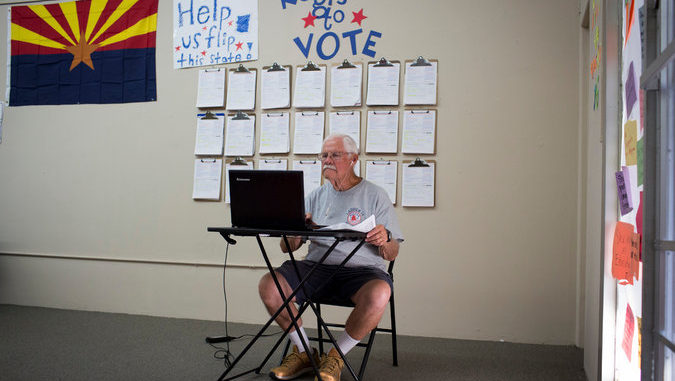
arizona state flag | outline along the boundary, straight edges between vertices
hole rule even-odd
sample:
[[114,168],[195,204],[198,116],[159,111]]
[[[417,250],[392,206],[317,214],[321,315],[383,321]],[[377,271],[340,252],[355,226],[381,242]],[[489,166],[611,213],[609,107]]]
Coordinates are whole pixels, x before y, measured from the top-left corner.
[[43,5],[15,6],[11,8],[11,33],[10,106],[35,105],[120,103],[150,101],[156,100],[155,50],[158,0],[82,0]]

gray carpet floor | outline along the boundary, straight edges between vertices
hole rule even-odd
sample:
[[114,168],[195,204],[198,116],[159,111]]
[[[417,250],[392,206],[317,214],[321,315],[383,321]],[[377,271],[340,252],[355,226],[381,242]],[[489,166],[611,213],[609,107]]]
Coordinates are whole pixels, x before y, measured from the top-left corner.
[[[216,380],[225,369],[223,360],[215,358],[223,354],[205,342],[205,336],[224,335],[224,324],[220,322],[66,310],[8,305],[0,305],[0,380]],[[364,378],[369,381],[388,380],[458,380],[475,381],[510,380],[528,381],[585,380],[582,350],[571,346],[551,346],[399,336],[399,367],[393,367],[391,363],[391,342],[388,334],[380,334],[376,340]],[[260,340],[237,367],[239,372],[256,367],[278,335]],[[254,373],[243,376],[238,380],[269,380],[266,372],[280,360],[280,349],[259,375]],[[260,326],[230,323],[228,334],[232,336],[256,333]],[[348,354],[357,369],[364,349],[356,348]],[[230,351],[236,356],[245,345],[247,338],[230,344]],[[352,380],[351,376],[345,371],[341,380]],[[313,380],[312,376],[307,375],[299,380]]]

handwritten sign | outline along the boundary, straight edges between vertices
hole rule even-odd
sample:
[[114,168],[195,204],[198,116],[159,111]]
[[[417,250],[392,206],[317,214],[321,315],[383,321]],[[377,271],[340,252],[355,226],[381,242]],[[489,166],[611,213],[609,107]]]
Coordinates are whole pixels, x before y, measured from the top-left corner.
[[173,43],[174,57],[174,68],[185,68],[254,60],[258,60],[258,2],[246,0],[174,0],[173,14],[174,22],[174,38]]
[[289,5],[297,6],[308,5],[308,11],[307,16],[291,22],[297,22],[310,33],[296,37],[292,40],[306,59],[313,50],[321,60],[329,60],[336,56],[339,52],[350,51],[352,55],[362,54],[372,58],[376,56],[375,46],[378,40],[382,37],[382,33],[374,30],[365,30],[369,17],[364,8],[354,8],[349,5],[347,0],[328,1],[322,0],[309,1],[305,0],[281,0],[282,10],[286,10]]

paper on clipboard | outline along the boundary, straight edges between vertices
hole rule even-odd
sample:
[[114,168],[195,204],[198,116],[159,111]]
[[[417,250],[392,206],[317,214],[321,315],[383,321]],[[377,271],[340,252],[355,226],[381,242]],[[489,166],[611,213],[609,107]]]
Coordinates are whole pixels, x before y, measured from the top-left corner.
[[193,193],[192,198],[195,199],[218,200],[220,197],[220,193],[222,166],[222,159],[195,159],[195,165],[193,187]]
[[198,90],[197,102],[196,106],[201,108],[210,107],[224,107],[225,98],[225,74],[226,70],[222,69],[206,69],[199,71]]
[[397,172],[398,165],[396,161],[382,160],[378,161],[366,161],[366,179],[385,189],[393,205],[396,203]]
[[230,200],[229,177],[229,171],[238,170],[253,169],[253,161],[244,161],[245,165],[232,165],[232,163],[227,163],[225,167],[225,202],[230,204]]
[[377,64],[372,63],[368,65],[368,83],[366,105],[398,105],[399,95],[399,83],[400,63],[391,63],[391,66],[377,66]]
[[409,105],[432,105],[436,104],[437,86],[437,62],[429,62],[428,65],[418,66],[413,62],[408,62],[406,65],[404,89],[404,104]]
[[331,106],[336,107],[340,107],[361,106],[362,80],[362,64],[358,64],[351,68],[341,68],[337,66],[332,67],[331,72]]
[[259,153],[288,153],[290,148],[289,125],[289,113],[285,112],[280,113],[263,113],[261,116],[261,123]]
[[307,107],[311,108],[324,107],[325,103],[326,70],[326,66],[320,66],[318,70],[305,70],[301,67],[297,67],[293,100],[294,105],[296,108]]
[[435,171],[435,163],[427,162],[427,166],[411,167],[408,163],[404,163],[402,167],[402,206],[413,207],[434,207]]
[[197,122],[197,127],[195,147],[195,155],[223,155],[223,146],[224,114],[215,115],[214,119],[207,119],[203,118],[198,115]]
[[262,81],[261,90],[261,109],[268,109],[285,108],[290,107],[290,71],[286,68],[282,68],[283,70],[272,71],[263,69],[261,77]]
[[357,149],[360,149],[360,111],[341,111],[337,112],[331,112],[329,115],[329,134],[342,134],[350,136],[357,143]]
[[294,137],[293,152],[297,154],[318,154],[321,150],[323,141],[324,123],[324,112],[296,112],[295,119],[295,130]]
[[257,72],[254,70],[243,72],[235,70],[230,70],[228,75],[227,104],[226,110],[251,110],[255,109],[256,81]]
[[293,160],[293,169],[303,171],[304,192],[306,197],[312,190],[321,186],[321,163],[317,160]]

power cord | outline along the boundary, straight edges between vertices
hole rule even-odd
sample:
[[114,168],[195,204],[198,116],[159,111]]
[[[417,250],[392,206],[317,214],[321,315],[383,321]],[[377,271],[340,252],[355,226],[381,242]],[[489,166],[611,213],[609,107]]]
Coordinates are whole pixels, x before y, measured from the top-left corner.
[[[253,337],[256,335],[250,334],[245,334],[238,336],[229,336],[228,318],[227,293],[225,288],[227,260],[229,251],[229,243],[227,243],[223,268],[223,287],[224,309],[224,320],[225,336],[212,336],[206,337],[206,342],[216,350],[213,355],[216,360],[223,360],[226,368],[230,367],[235,358],[230,349],[230,342],[249,337]],[[269,337],[281,334],[284,331],[280,331],[269,334],[262,335],[259,337]],[[217,343],[225,343],[224,348],[215,344]]]

